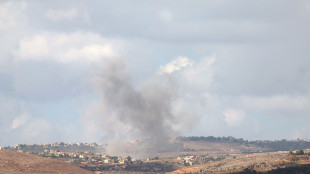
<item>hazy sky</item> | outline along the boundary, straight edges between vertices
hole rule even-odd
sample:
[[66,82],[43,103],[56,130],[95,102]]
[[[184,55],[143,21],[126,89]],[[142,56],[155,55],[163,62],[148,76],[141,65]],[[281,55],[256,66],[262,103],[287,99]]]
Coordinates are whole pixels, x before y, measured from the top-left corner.
[[[108,60],[116,60],[122,62],[129,85],[133,91],[148,91],[140,95],[152,93],[154,97],[158,92],[156,86],[161,83],[162,76],[168,75],[174,82],[173,91],[169,88],[168,95],[174,92],[169,98],[169,119],[161,120],[176,135],[219,136],[232,136],[248,139],[310,139],[310,2],[306,0],[265,0],[259,1],[237,0],[195,0],[191,1],[175,0],[117,1],[94,0],[44,1],[34,0],[24,1],[0,1],[0,146],[22,143],[41,143],[54,141],[75,142],[102,142],[117,139],[130,139],[139,138],[139,134],[127,133],[134,130],[132,121],[121,120],[123,117],[116,117],[111,107],[108,113],[105,104],[102,100],[102,91],[96,82],[104,73],[108,73],[105,69]],[[146,88],[151,82],[153,88]],[[110,73],[119,73],[113,69]]]

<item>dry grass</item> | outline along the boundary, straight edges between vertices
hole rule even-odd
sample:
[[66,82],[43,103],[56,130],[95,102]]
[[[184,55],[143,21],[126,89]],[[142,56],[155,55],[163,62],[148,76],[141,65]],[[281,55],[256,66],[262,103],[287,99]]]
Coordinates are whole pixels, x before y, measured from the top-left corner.
[[85,174],[92,173],[81,168],[64,162],[60,160],[52,159],[45,158],[34,155],[19,152],[8,150],[0,150],[0,173],[13,174],[17,173],[30,174],[48,173],[51,174]]
[[245,169],[249,169],[258,171],[263,172],[269,171],[273,169],[288,167],[295,164],[310,164],[310,159],[308,155],[295,156],[289,155],[286,151],[285,153],[279,152],[272,153],[261,153],[242,156],[238,158],[234,159],[227,159],[219,161],[207,163],[208,164],[199,165],[191,167],[187,167],[170,173],[195,173],[199,172],[212,173],[220,174],[229,173],[241,172]]

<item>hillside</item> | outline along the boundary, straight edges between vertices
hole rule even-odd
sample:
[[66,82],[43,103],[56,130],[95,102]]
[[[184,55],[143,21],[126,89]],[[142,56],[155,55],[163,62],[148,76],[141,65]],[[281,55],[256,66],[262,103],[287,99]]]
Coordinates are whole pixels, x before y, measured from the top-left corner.
[[[177,173],[189,173],[193,172],[210,173],[243,173],[247,171],[281,173],[288,171],[297,171],[300,173],[308,172],[310,168],[310,154],[309,152],[310,142],[302,140],[281,140],[271,141],[263,140],[251,141],[229,137],[176,137],[174,144],[177,150],[169,150],[156,153],[148,159],[140,159],[133,156],[129,162],[126,157],[109,155],[104,152],[100,153],[93,153],[97,151],[94,147],[87,143],[83,145],[79,144],[53,143],[49,144],[29,145],[15,145],[12,147],[3,147],[7,150],[0,151],[0,173],[86,173],[90,171],[94,172],[113,173],[141,173],[145,172],[164,173],[170,172]],[[95,149],[82,152],[72,152],[71,146],[75,150],[83,146]],[[31,152],[40,156],[32,155],[15,151],[11,151],[8,149],[22,151]],[[303,149],[303,154],[297,154],[297,149]],[[106,146],[100,146],[101,151]],[[142,139],[139,143],[144,143]],[[60,149],[66,152],[59,151]],[[292,149],[292,152],[287,151]],[[74,164],[75,166],[69,165]]]
[[310,142],[308,141],[303,140],[299,139],[295,140],[285,140],[287,139],[279,140],[273,140],[275,141],[267,140],[259,140],[251,141],[245,140],[241,138],[236,138],[231,136],[227,137],[216,137],[210,136],[206,137],[202,136],[196,137],[198,136],[192,136],[190,137],[177,137],[176,140],[183,143],[184,144],[188,143],[193,144],[209,143],[222,144],[222,145],[226,144],[234,146],[238,146],[238,149],[242,151],[242,150],[246,150],[246,152],[250,152],[263,151],[263,152],[288,151],[299,149],[306,149],[310,148]]
[[92,172],[90,172],[85,170],[67,163],[60,160],[45,158],[34,155],[19,152],[8,150],[0,150],[0,173],[21,173],[25,174],[44,173],[48,173],[52,174],[55,173],[60,174],[58,173],[65,174],[87,174]]
[[274,152],[272,153],[264,153],[252,154],[241,156],[237,158],[233,158],[217,161],[195,166],[187,167],[172,172],[170,172],[174,174],[181,173],[212,173],[216,174],[237,173],[254,173],[258,172],[265,173],[278,173],[275,171],[282,169],[280,173],[284,173],[294,167],[299,170],[301,169],[305,171],[310,172],[310,159],[309,155],[290,155],[286,152]]

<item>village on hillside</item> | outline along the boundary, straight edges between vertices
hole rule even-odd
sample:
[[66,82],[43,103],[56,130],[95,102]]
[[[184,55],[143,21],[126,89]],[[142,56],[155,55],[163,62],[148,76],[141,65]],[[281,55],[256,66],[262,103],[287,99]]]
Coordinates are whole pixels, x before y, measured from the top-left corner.
[[[233,137],[216,137],[211,136],[207,137],[178,137],[174,140],[181,143],[183,148],[178,152],[164,152],[158,153],[154,156],[149,158],[135,158],[132,156],[115,156],[105,153],[106,143],[66,143],[62,142],[38,144],[29,145],[25,144],[19,144],[12,146],[4,147],[0,147],[0,149],[14,150],[23,153],[27,153],[37,155],[46,158],[58,159],[80,167],[90,171],[133,171],[156,172],[170,172],[193,166],[199,166],[227,160],[241,159],[256,154],[262,154],[273,153],[297,155],[304,154],[309,154],[310,150],[310,142],[302,140],[286,141],[288,140],[274,141],[248,141],[241,139],[237,139]],[[248,166],[242,166],[246,168]]]

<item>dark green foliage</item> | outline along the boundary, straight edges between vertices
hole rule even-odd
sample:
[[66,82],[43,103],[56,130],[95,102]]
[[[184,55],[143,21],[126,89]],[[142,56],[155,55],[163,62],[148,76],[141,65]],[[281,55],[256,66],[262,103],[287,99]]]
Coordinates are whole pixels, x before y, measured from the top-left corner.
[[291,151],[288,153],[291,155],[304,155],[305,154],[303,150],[297,150],[295,153]]
[[132,159],[129,155],[127,158],[128,163],[129,161],[130,163]]
[[302,150],[297,150],[295,154],[298,155],[304,155],[304,151]]

